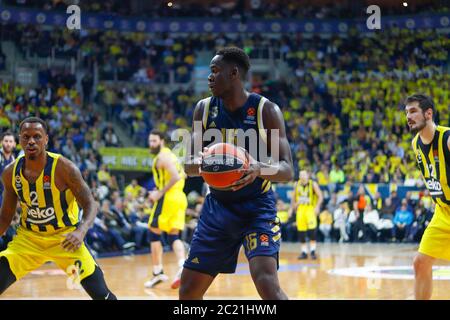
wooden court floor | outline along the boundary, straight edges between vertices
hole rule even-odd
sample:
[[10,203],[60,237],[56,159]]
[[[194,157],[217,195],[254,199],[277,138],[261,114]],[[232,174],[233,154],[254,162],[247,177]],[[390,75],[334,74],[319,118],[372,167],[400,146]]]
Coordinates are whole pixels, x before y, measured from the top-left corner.
[[[415,244],[319,244],[318,250],[319,260],[297,260],[299,244],[283,243],[280,255],[280,265],[279,276],[282,287],[291,299],[413,299],[413,285],[412,260],[417,248]],[[170,289],[170,281],[159,285],[153,289],[145,289],[143,284],[151,274],[151,263],[150,254],[97,259],[104,272],[106,280],[109,286],[119,299],[177,299],[177,290]],[[2,295],[0,299],[88,299],[87,293],[78,289],[68,289],[66,275],[53,264],[46,264],[14,284]],[[219,275],[205,296],[206,299],[260,299],[253,285],[244,254],[241,252],[236,274],[230,275]],[[433,299],[450,299],[450,265],[440,260],[434,274],[434,290]],[[177,268],[173,253],[166,253],[164,257],[164,270],[171,278],[175,273]]]

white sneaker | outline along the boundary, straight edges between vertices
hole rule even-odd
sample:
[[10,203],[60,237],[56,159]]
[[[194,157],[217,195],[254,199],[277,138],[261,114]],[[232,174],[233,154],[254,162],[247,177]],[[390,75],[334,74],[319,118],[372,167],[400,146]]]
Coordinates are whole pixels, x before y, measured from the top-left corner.
[[180,285],[181,276],[183,268],[181,267],[178,271],[171,284],[171,288],[173,289],[177,289],[181,286]]
[[162,282],[164,282],[168,280],[170,278],[162,272],[156,275],[154,273],[152,279],[145,282],[144,285],[147,288],[151,288]]

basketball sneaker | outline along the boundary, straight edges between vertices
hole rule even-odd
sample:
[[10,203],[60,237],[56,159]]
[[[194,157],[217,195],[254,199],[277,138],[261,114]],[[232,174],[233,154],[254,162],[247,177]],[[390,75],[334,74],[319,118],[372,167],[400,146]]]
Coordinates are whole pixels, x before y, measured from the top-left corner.
[[157,274],[153,273],[153,277],[152,279],[145,282],[144,285],[147,288],[152,288],[158,284],[166,281],[169,279],[167,275],[166,276],[162,270],[161,272]]
[[171,288],[174,289],[178,289],[180,286],[181,275],[183,268],[180,268],[178,271],[171,284]]
[[308,257],[307,253],[303,252],[298,256],[299,261],[300,260],[308,259]]
[[311,259],[316,260],[317,258],[315,251],[313,251],[315,250],[311,251]]

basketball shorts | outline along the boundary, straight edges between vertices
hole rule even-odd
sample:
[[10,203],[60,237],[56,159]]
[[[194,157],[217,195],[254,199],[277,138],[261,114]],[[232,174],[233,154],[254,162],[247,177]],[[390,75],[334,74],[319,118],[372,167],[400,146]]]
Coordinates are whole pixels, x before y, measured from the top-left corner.
[[430,223],[425,230],[418,251],[423,254],[436,258],[450,261],[450,207],[443,207],[439,205],[436,205],[434,214],[432,219]]
[[76,229],[74,227],[68,228],[62,231],[52,234],[40,234],[36,232],[28,230],[20,226],[17,230],[17,233],[9,244],[6,250],[0,252],[0,257],[5,257],[8,261],[12,272],[18,280],[30,272],[36,269],[47,262],[52,261],[70,277],[74,277],[80,281],[92,274],[95,270],[96,262],[84,244],[76,252],[68,252],[63,249],[62,244],[66,235]]
[[174,229],[183,230],[185,223],[185,216],[188,203],[187,202],[187,198],[184,192],[180,191],[181,192],[169,192],[163,195],[163,197],[155,203],[152,209],[149,219],[149,227],[157,228],[165,232],[169,232]]
[[299,205],[297,209],[296,215],[296,219],[297,229],[300,232],[304,232],[309,230],[313,230],[317,228],[317,217],[315,213],[314,206],[308,205]]
[[206,196],[197,227],[190,245],[190,251],[183,267],[214,276],[220,273],[235,273],[240,249],[243,245],[248,261],[255,256],[269,256],[275,258],[278,266],[278,257],[281,234],[279,220],[276,216],[275,199],[272,190],[254,199],[242,202],[226,203],[217,200],[211,193]]

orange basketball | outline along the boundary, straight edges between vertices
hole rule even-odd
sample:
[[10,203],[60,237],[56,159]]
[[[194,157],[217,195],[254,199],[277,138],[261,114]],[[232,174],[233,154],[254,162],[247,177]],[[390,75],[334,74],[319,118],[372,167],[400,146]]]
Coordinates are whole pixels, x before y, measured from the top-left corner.
[[240,169],[247,169],[249,166],[249,162],[245,150],[228,143],[218,143],[208,148],[208,152],[205,153],[201,167],[201,175],[207,184],[216,189],[228,189],[233,183],[242,178],[243,173],[239,172]]

